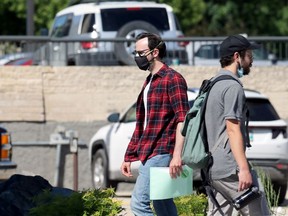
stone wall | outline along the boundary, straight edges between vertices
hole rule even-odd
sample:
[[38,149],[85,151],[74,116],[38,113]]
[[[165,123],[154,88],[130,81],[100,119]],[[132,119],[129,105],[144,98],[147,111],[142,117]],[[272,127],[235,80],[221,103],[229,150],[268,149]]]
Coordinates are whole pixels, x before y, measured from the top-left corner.
[[[0,121],[5,122],[25,121],[38,122],[55,121],[64,122],[79,121],[88,122],[105,120],[108,114],[114,111],[123,111],[130,104],[135,101],[145,78],[148,74],[148,72],[141,71],[137,68],[132,66],[114,67],[40,67],[36,66],[30,67],[6,67],[0,67]],[[250,89],[257,90],[268,96],[282,118],[288,119],[288,109],[285,107],[288,100],[288,67],[274,66],[267,67],[253,67],[250,75],[242,79],[245,87]],[[182,73],[186,79],[189,87],[199,87],[203,79],[209,78],[215,74],[219,68],[206,66],[205,67],[195,66],[178,66],[174,68]]]

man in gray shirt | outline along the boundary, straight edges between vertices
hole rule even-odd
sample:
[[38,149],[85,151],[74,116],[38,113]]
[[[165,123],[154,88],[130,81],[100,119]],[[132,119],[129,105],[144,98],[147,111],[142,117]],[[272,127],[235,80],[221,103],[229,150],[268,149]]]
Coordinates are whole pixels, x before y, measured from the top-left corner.
[[[235,80],[223,80],[216,83],[211,90],[207,103],[205,115],[205,119],[207,130],[209,149],[212,149],[214,144],[221,138],[224,137],[217,148],[212,154],[213,160],[213,164],[210,170],[210,179],[216,199],[220,206],[219,210],[209,198],[209,215],[232,215],[233,209],[231,201],[242,194],[253,185],[259,186],[256,172],[252,171],[247,160],[245,153],[246,144],[249,137],[245,132],[246,108],[243,86],[239,79],[244,75],[248,75],[253,61],[252,50],[258,48],[258,45],[252,44],[244,37],[240,35],[233,35],[225,39],[220,46],[220,57],[221,69],[216,76],[225,75],[231,75]],[[260,199],[256,199],[240,210],[241,215],[253,215],[257,216],[270,215],[265,196],[262,190],[263,194]]]

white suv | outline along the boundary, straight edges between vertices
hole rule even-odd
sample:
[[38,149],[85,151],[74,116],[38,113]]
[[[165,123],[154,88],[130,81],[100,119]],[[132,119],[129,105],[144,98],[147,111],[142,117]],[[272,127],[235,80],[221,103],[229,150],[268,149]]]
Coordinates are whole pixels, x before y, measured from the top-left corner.
[[[134,44],[133,40],[137,34],[145,31],[158,34],[165,39],[173,39],[183,37],[181,29],[172,9],[169,5],[152,2],[124,1],[120,2],[100,2],[98,3],[87,3],[77,4],[66,8],[57,13],[50,33],[51,39],[65,38],[73,41],[66,47],[64,43],[54,43],[50,44],[50,56],[48,61],[53,65],[134,65],[135,63],[132,54],[134,50]],[[188,44],[184,42],[175,42],[167,41],[167,54],[166,63],[170,63],[175,59],[181,64],[188,64],[187,53],[185,47]],[[117,38],[122,38],[122,40],[111,42],[109,40]],[[93,41],[93,39],[106,39],[106,41]],[[128,42],[124,42],[123,39],[132,39]],[[77,43],[79,39],[83,41]],[[69,56],[66,58],[62,57]]]
[[[245,94],[247,98],[247,103],[250,112],[249,133],[252,147],[247,150],[247,156],[252,164],[261,168],[270,176],[276,190],[280,189],[280,203],[284,201],[287,187],[288,173],[288,150],[287,127],[286,122],[279,117],[268,98],[258,92],[249,90],[245,90]],[[126,149],[135,127],[136,115],[136,104],[133,104],[128,110],[121,115],[118,113],[109,114],[108,121],[113,123],[100,128],[92,138],[89,144],[89,157],[91,165],[92,179],[95,188],[111,186],[116,187],[119,182],[130,181],[135,181],[139,162],[132,162],[132,172],[135,178],[126,178],[121,174],[120,167],[123,160]],[[190,89],[188,92],[189,105],[192,106],[199,89]],[[196,187],[201,185],[201,178],[198,172],[194,172],[194,184]]]

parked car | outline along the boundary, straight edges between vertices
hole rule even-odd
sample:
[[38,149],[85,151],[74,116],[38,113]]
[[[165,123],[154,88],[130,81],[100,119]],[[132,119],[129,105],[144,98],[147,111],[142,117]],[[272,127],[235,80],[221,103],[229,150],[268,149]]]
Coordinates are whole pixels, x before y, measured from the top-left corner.
[[[249,132],[252,147],[247,150],[247,156],[250,162],[255,166],[260,168],[270,176],[275,188],[280,190],[280,202],[284,201],[287,188],[288,172],[288,150],[287,125],[285,121],[281,119],[267,97],[257,91],[245,90],[248,106],[250,111]],[[118,113],[113,113],[108,116],[108,120],[111,124],[104,126],[97,131],[89,143],[89,159],[91,164],[92,180],[95,188],[102,188],[110,186],[117,187],[119,182],[131,181],[135,181],[137,174],[137,170],[140,162],[132,162],[132,168],[133,178],[127,178],[121,174],[120,167],[123,160],[126,149],[135,127],[136,115],[136,104],[134,104],[121,115]],[[199,89],[190,89],[188,92],[189,105],[192,106]],[[194,185],[197,187],[201,185],[201,179],[199,171],[194,172]]]
[[3,65],[8,66],[31,66],[33,63],[33,57],[29,57],[25,58],[20,58],[13,60],[10,61]]
[[[28,59],[32,60],[33,58],[33,53],[29,52],[20,52],[18,53],[14,53],[8,54],[1,56],[0,57],[0,65],[6,65],[13,62],[14,61],[21,59]],[[32,65],[32,62],[31,63]]]
[[[205,42],[201,43],[199,42],[195,42],[194,47],[195,53],[193,57],[192,49],[192,45],[188,44],[187,48],[189,59],[189,64],[200,65],[216,65],[220,66],[220,43],[217,41],[213,42]],[[276,55],[270,52],[266,49],[266,48],[262,47],[260,49],[252,50],[253,54],[253,65],[256,66],[266,66],[279,64],[283,64],[283,61],[279,62],[277,59]],[[285,64],[288,64],[287,60]],[[194,56],[194,61],[193,63],[193,58]]]
[[9,134],[6,129],[2,127],[0,127],[0,181],[6,180],[10,178],[12,176],[11,175],[15,174],[16,168],[17,167],[16,163],[12,161],[12,148],[10,132]]
[[[133,39],[140,33],[145,31],[159,34],[161,37],[171,39],[184,36],[181,29],[173,10],[169,5],[152,2],[123,1],[115,2],[104,2],[100,1],[97,3],[84,3],[73,5],[62,10],[57,13],[52,27],[50,31],[50,38],[56,40],[60,38],[73,40],[76,42],[63,43],[51,42],[36,54],[39,63],[43,62],[42,56],[48,55],[46,61],[53,65],[135,65],[132,53],[134,50],[134,44]],[[185,47],[187,43],[167,42],[167,64],[171,63],[173,59],[179,60],[180,64],[188,64],[187,53]],[[128,42],[110,42],[116,38],[132,39]],[[107,39],[107,41],[94,41],[94,39]],[[76,40],[82,40],[80,43]]]

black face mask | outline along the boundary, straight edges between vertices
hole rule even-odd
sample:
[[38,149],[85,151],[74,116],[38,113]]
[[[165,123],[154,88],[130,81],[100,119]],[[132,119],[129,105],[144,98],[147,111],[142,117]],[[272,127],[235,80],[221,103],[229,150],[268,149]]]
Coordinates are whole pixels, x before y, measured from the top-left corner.
[[139,68],[139,69],[144,70],[146,71],[149,67],[150,66],[150,62],[148,61],[147,56],[135,56],[134,58],[136,63]]

